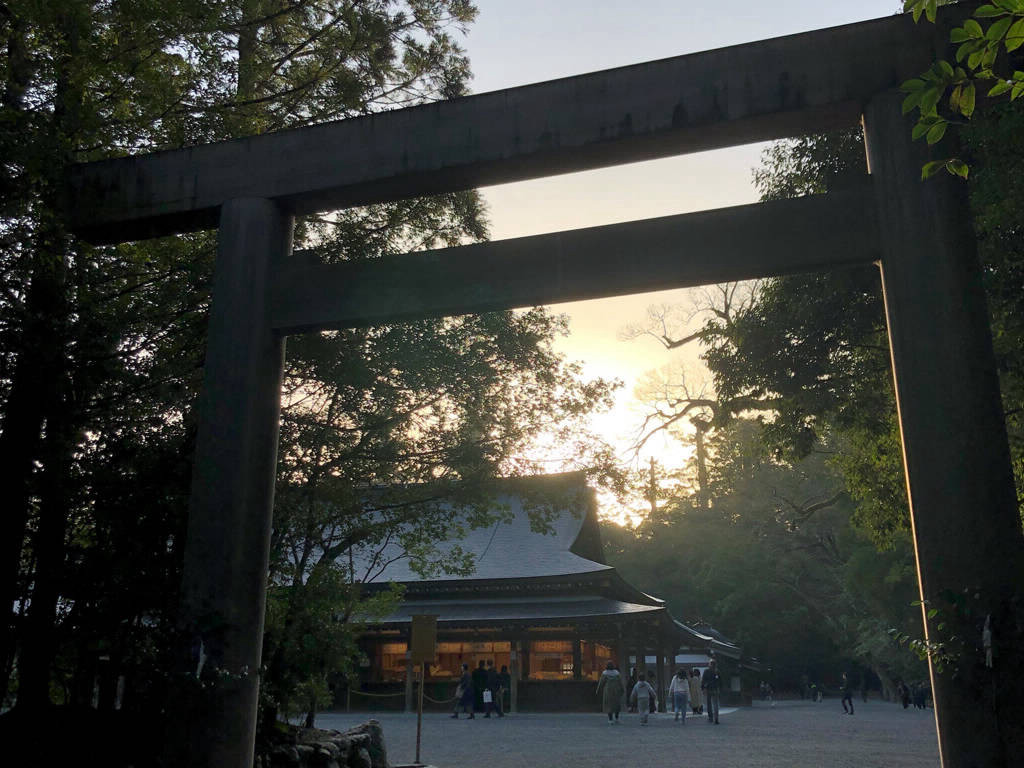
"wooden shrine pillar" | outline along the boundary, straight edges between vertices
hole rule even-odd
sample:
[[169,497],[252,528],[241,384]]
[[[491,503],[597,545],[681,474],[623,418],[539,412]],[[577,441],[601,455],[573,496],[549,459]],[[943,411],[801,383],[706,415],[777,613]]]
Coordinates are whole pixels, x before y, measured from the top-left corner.
[[621,624],[616,624],[616,644],[617,662],[620,673],[623,677],[623,684],[628,680],[629,662],[629,654],[623,631]]
[[518,693],[521,663],[520,659],[522,655],[522,641],[515,639],[512,643],[512,649],[510,661],[510,704],[509,711],[515,714],[518,710]]
[[578,634],[573,637],[572,643],[573,665],[573,680],[582,680],[582,657],[581,640]]
[[412,661],[411,644],[411,636],[406,636],[407,650],[405,656],[406,669],[405,676],[405,691],[404,710],[406,713],[415,711],[413,700],[415,666]]
[[676,674],[676,650],[674,645],[671,645],[671,641],[666,641],[668,668],[668,675],[666,689],[671,683]]
[[655,687],[658,698],[658,712],[666,712],[665,693],[666,689],[665,670],[665,653],[663,641],[659,636],[656,645],[656,675],[657,683]]

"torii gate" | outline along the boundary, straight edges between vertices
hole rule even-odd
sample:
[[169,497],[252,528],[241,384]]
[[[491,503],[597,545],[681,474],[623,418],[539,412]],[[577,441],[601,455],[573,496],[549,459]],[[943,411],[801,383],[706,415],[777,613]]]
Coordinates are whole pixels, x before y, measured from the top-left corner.
[[[938,639],[940,620],[969,643],[955,682],[932,671],[940,750],[944,766],[1009,766],[1023,748],[1022,649],[1011,642],[1019,631],[1024,552],[981,278],[962,185],[950,178],[919,182],[924,148],[912,145],[895,85],[929,67],[965,11],[941,9],[938,26],[915,26],[906,14],[353,119],[193,148],[76,166],[70,175],[71,228],[87,241],[106,243],[220,226],[182,589],[185,626],[229,677],[211,692],[201,711],[173,713],[189,736],[179,745],[182,764],[248,768],[252,763],[285,335],[297,332],[607,296],[875,262],[881,267],[922,598],[968,593],[969,614],[926,618],[928,638]],[[293,215],[455,190],[841,128],[863,120],[871,173],[840,193],[427,252],[353,265],[309,265],[290,260]],[[994,630],[995,670],[985,670],[980,625],[990,614]]]

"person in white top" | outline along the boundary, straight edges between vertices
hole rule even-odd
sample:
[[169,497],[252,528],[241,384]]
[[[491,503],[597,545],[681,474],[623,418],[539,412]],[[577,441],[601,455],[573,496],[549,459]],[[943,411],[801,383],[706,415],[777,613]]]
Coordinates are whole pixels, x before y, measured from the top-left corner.
[[673,708],[675,712],[675,720],[679,722],[680,718],[685,726],[686,712],[688,706],[689,696],[689,684],[687,674],[685,669],[680,669],[672,679],[669,689],[669,696],[673,703]]
[[655,690],[645,679],[645,675],[641,672],[638,677],[638,681],[631,691],[630,700],[636,703],[640,717],[641,725],[647,725],[651,701],[653,700],[655,710],[657,707],[658,700]]

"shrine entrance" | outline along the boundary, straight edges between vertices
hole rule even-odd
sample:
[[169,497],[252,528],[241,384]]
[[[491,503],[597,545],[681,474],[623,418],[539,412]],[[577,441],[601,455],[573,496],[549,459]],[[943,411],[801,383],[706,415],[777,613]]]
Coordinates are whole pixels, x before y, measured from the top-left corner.
[[[70,178],[69,226],[83,239],[104,244],[219,226],[219,239],[186,549],[183,622],[190,638],[183,659],[199,646],[226,675],[199,707],[173,713],[182,736],[167,764],[247,767],[252,763],[285,336],[292,333],[625,294],[873,262],[881,267],[922,598],[969,594],[970,611],[945,616],[946,628],[966,643],[957,679],[931,672],[943,765],[1006,766],[1024,749],[1024,702],[1015,689],[1024,674],[1024,649],[1016,643],[1024,551],[980,271],[962,185],[950,177],[920,182],[926,149],[912,143],[895,86],[926,69],[966,12],[955,6],[940,10],[938,24],[917,26],[905,15],[705,52],[492,93],[211,145],[76,166]],[[419,253],[362,264],[320,265],[290,259],[294,216],[355,205],[437,193],[835,129],[864,121],[869,171],[840,193]],[[979,627],[989,616],[996,670],[985,667]],[[939,619],[926,617],[927,637],[940,637]]]

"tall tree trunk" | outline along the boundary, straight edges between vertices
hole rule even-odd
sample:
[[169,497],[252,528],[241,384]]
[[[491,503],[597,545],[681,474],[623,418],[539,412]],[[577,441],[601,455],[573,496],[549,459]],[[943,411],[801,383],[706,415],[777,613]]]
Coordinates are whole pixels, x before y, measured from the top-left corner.
[[259,44],[259,35],[261,27],[259,20],[263,12],[263,0],[242,0],[242,17],[237,40],[237,73],[235,99],[239,106],[230,114],[230,130],[234,136],[244,136],[259,132],[259,116],[262,106],[246,104],[256,97],[259,83],[256,56]]
[[[47,375],[54,350],[50,321],[61,293],[59,278],[53,269],[55,265],[37,248],[30,267],[31,271],[25,302],[25,316],[8,398],[5,404],[0,437],[0,486],[4,494],[4,510],[0,517],[0,671],[0,701],[7,693],[16,648],[17,618],[14,606],[19,597],[19,580],[30,498],[30,482],[40,445],[42,427],[52,380]],[[32,74],[32,64],[27,54],[24,22],[5,5],[0,5],[0,15],[6,22],[7,77],[3,85],[2,105],[11,122],[0,144],[4,154],[18,155],[15,146],[26,133],[27,114],[23,98]],[[13,190],[20,186],[17,178],[2,180]]]
[[872,667],[872,671],[878,676],[881,683],[881,698],[885,701],[893,701],[895,697],[895,683],[885,670],[876,665]]
[[16,642],[14,603],[19,597],[22,552],[29,513],[33,467],[39,456],[43,424],[56,396],[56,371],[59,367],[60,347],[52,320],[61,304],[62,278],[50,254],[36,252],[35,269],[27,299],[29,316],[13,377],[11,392],[5,408],[3,431],[0,435],[0,488],[4,489],[5,509],[0,518],[0,593],[5,631],[0,632],[3,666],[2,691],[6,693]]
[[58,413],[50,412],[47,419],[40,503],[39,527],[34,540],[36,559],[35,582],[21,643],[19,688],[17,704],[19,708],[35,709],[47,706],[50,702],[51,669],[58,645],[57,608],[63,579],[67,514],[69,503],[68,482],[74,432],[72,428],[67,399],[62,397],[55,406]]
[[[29,403],[33,408],[31,429],[45,428],[45,444],[31,454],[31,459],[42,458],[38,531],[34,539],[36,564],[31,601],[20,643],[21,653],[18,708],[44,706],[49,700],[50,671],[57,647],[56,616],[64,562],[65,537],[69,502],[69,478],[75,441],[74,408],[72,403],[67,343],[70,314],[66,284],[71,242],[65,227],[61,200],[64,172],[81,137],[82,88],[78,71],[80,50],[80,7],[66,12],[60,19],[61,52],[57,66],[54,106],[48,146],[50,163],[42,180],[43,190],[37,222],[33,287],[40,280],[45,301],[38,314],[33,312],[29,321],[37,324],[38,347],[23,344],[22,355],[36,357],[33,375],[17,385],[38,388],[39,392]],[[8,414],[16,404],[8,403]]]

